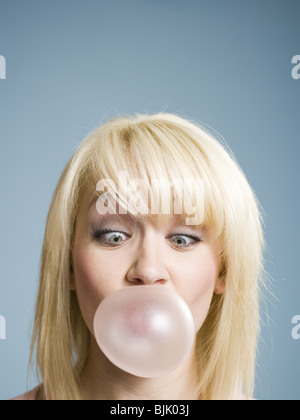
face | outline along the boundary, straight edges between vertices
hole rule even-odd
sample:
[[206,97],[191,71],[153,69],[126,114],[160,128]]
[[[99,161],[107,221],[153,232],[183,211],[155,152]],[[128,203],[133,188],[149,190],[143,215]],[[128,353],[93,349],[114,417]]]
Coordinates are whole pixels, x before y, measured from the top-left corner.
[[122,288],[139,285],[158,285],[175,291],[185,300],[192,313],[197,331],[200,329],[207,315],[216,286],[219,264],[218,251],[212,239],[211,231],[184,225],[176,215],[170,217],[169,221],[163,226],[159,226],[153,219],[143,222],[138,222],[129,214],[122,215],[116,214],[101,215],[97,212],[95,200],[85,198],[80,207],[77,221],[73,251],[73,274],[71,284],[71,289],[76,291],[83,318],[93,335],[93,321],[96,310],[101,301],[108,295]]

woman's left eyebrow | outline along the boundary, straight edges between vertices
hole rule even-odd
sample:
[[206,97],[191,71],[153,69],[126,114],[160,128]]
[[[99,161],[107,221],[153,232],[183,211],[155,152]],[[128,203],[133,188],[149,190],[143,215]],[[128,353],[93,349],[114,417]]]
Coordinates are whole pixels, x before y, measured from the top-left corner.
[[203,227],[201,226],[193,226],[185,224],[184,221],[180,220],[179,221],[171,223],[170,224],[171,228],[173,228],[178,229],[176,228],[184,229],[190,231],[203,231]]

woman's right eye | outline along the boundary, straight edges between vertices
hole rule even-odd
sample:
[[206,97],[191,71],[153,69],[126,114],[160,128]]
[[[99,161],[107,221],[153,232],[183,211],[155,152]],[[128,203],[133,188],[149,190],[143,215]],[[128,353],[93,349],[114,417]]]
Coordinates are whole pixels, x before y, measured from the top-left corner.
[[96,238],[98,242],[108,246],[117,246],[123,243],[129,236],[129,235],[122,232],[105,229],[103,230],[99,230],[92,234],[92,236]]

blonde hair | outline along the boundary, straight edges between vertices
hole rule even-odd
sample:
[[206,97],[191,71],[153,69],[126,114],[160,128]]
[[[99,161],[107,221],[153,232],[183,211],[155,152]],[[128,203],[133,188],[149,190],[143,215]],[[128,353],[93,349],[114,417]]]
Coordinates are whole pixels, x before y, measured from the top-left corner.
[[40,281],[31,351],[31,358],[37,345],[37,364],[43,383],[44,397],[49,400],[62,400],[81,399],[79,388],[80,375],[88,357],[90,333],[82,318],[75,291],[70,291],[70,284],[72,249],[78,209],[84,194],[88,191],[95,195],[95,187],[99,179],[106,178],[117,180],[119,170],[127,170],[133,177],[152,178],[200,177],[203,181],[205,196],[203,225],[214,228],[220,251],[221,259],[219,276],[226,283],[225,292],[221,295],[214,294],[208,315],[197,336],[197,357],[200,382],[197,392],[198,397],[205,400],[234,399],[243,391],[248,399],[253,396],[256,347],[259,328],[259,300],[263,268],[262,255],[264,244],[260,211],[256,197],[230,151],[210,134],[196,123],[173,114],[161,113],[153,115],[119,116],[105,123],[95,130],[79,147],[64,170],[56,189],[49,212],[45,232],[41,261]]

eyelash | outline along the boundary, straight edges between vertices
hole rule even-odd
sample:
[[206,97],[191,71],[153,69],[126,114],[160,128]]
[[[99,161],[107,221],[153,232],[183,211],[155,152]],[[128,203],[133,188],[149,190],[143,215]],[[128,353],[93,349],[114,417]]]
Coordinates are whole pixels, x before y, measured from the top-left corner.
[[[116,247],[121,244],[118,244],[114,245],[106,240],[101,240],[101,236],[106,234],[109,233],[116,233],[116,234],[120,233],[128,237],[129,236],[127,233],[120,231],[108,229],[104,229],[102,230],[98,230],[93,233],[92,234],[93,237],[100,242],[103,243],[110,244],[107,246]],[[192,244],[188,244],[184,246],[177,246],[174,244],[177,248],[184,248],[189,247],[198,243],[202,242],[202,240],[200,237],[188,234],[183,234],[177,233],[179,234],[174,234],[169,237],[186,237],[191,239],[196,242]]]

